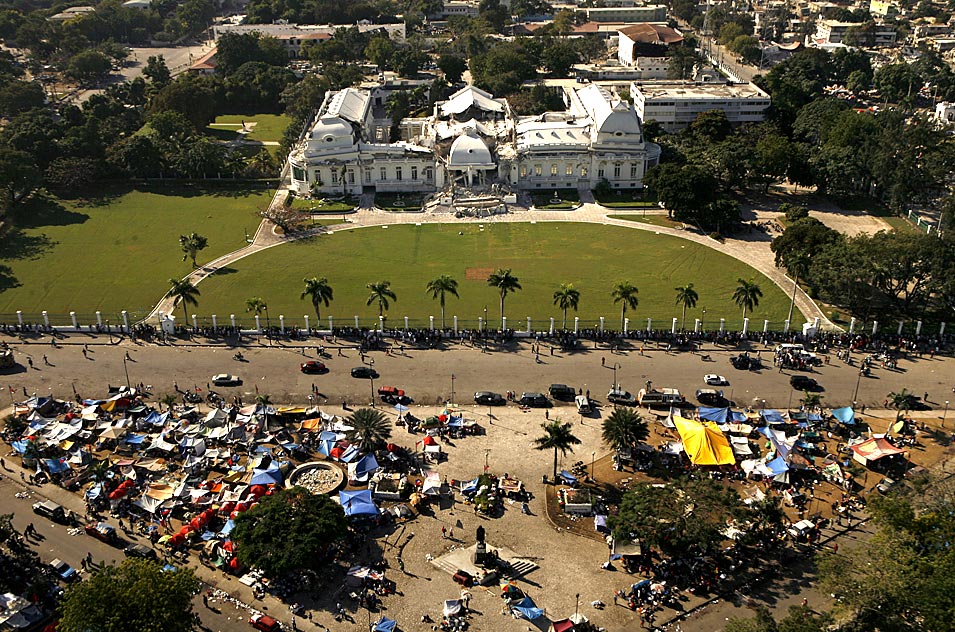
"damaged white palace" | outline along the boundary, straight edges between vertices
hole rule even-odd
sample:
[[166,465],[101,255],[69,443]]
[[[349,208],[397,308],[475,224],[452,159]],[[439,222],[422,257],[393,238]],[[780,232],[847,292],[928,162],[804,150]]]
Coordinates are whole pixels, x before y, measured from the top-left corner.
[[435,104],[432,116],[402,119],[398,129],[401,140],[390,142],[392,121],[385,113],[385,104],[391,91],[380,87],[369,90],[347,89],[328,94],[303,140],[291,153],[292,188],[298,195],[358,194],[368,192],[431,192],[460,190],[559,189],[568,188],[591,189],[605,178],[615,188],[628,189],[641,188],[645,172],[659,161],[660,146],[644,141],[640,122],[632,106],[598,85],[564,88],[565,111],[517,117],[507,102],[471,85],[463,88],[446,100]]

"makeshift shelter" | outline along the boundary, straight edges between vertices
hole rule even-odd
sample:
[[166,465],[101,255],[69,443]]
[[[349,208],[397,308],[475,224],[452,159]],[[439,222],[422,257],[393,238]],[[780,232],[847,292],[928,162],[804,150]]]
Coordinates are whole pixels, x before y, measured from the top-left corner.
[[867,466],[871,463],[885,457],[889,456],[902,455],[905,451],[895,447],[882,437],[868,439],[861,443],[854,445],[850,448],[853,453],[853,459],[863,465]]
[[549,629],[549,632],[572,632],[575,628],[574,622],[569,619],[565,619],[558,621],[553,621]]
[[715,423],[709,421],[705,422],[697,422],[674,414],[673,420],[691,462],[696,465],[734,465],[736,461],[733,451],[726,438]]
[[706,420],[715,422],[718,424],[725,424],[729,420],[730,414],[730,410],[726,407],[722,408],[702,407],[698,407],[698,414],[701,420]]
[[853,409],[850,407],[844,407],[830,411],[833,417],[842,424],[848,426],[855,425],[855,418]]
[[395,632],[397,629],[397,622],[394,620],[386,617],[382,617],[375,625],[372,632]]
[[373,454],[367,454],[356,462],[348,464],[348,476],[350,481],[367,482],[371,476],[379,469],[379,465]]
[[522,617],[528,620],[536,620],[544,615],[543,609],[539,608],[530,597],[525,597],[521,601],[513,605],[512,606],[512,610],[518,613]]
[[373,501],[371,491],[366,489],[357,491],[343,491],[339,492],[339,501],[345,512],[346,516],[378,515],[379,511],[378,508]]
[[462,608],[462,604],[461,600],[445,600],[443,608],[443,617],[450,617],[456,615],[460,613]]

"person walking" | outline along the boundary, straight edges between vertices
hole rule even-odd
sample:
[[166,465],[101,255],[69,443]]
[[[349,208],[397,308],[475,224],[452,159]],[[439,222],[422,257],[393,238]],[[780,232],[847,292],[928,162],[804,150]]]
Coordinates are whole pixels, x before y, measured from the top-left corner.
[[441,534],[442,538],[446,539],[447,537],[447,528],[444,526],[442,526],[441,529]]

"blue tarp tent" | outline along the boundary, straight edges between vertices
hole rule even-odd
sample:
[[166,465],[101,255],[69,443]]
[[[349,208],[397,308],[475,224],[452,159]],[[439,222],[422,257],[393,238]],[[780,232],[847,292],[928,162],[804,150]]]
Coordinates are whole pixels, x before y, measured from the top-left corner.
[[373,454],[367,454],[358,461],[355,465],[355,472],[358,477],[364,477],[372,474],[379,469],[379,465]]
[[463,427],[463,418],[459,417],[451,416],[448,421],[447,426],[450,427],[459,427],[457,428]]
[[349,463],[353,460],[358,457],[359,453],[359,449],[357,445],[350,445],[342,454],[339,460],[346,463]]
[[252,477],[248,485],[263,485],[276,484],[280,485],[283,481],[283,476],[278,467],[278,463],[273,462],[268,469],[254,469]]
[[228,537],[234,529],[235,525],[233,520],[229,519],[231,520],[227,520],[225,524],[219,532],[219,534]]
[[782,414],[775,410],[771,409],[761,410],[761,414],[767,423],[772,424],[780,424],[785,423],[785,419],[783,418]]
[[43,464],[49,473],[57,473],[69,470],[70,467],[65,458],[62,457],[57,459],[47,459],[43,460]]
[[397,622],[394,620],[386,617],[382,617],[375,625],[372,632],[394,632],[397,628]]
[[732,422],[739,423],[747,423],[748,419],[745,413],[733,411],[731,411],[731,418]]
[[511,607],[523,617],[529,620],[533,620],[542,617],[544,613],[543,609],[537,607],[536,605],[530,597],[526,597],[522,600]]
[[14,451],[19,454],[24,454],[27,448],[28,441],[14,441],[10,444]]
[[774,476],[784,473],[790,469],[788,465],[783,458],[780,456],[766,463],[766,465],[772,472]]
[[832,416],[836,418],[841,423],[845,425],[855,425],[854,410],[850,407],[843,407],[831,411]]
[[473,480],[461,483],[461,493],[466,494],[476,493],[478,488],[479,478],[472,479]]
[[817,413],[809,413],[807,417],[808,421],[811,422],[818,422],[822,421],[822,416]]
[[729,416],[729,408],[721,408],[699,407],[698,412],[700,418],[712,421],[718,424],[725,424]]
[[578,479],[570,473],[563,469],[559,474],[559,476],[566,484],[573,485],[577,483]]
[[102,483],[97,483],[85,492],[85,497],[88,499],[94,499],[99,497],[102,492]]
[[130,433],[125,436],[123,442],[129,444],[138,445],[142,443],[146,439],[146,435],[139,435]]
[[372,499],[371,491],[366,489],[357,491],[343,491],[339,492],[339,501],[345,512],[346,516],[376,515],[380,512]]
[[153,410],[144,420],[146,422],[155,425],[163,425],[166,421],[168,417],[168,413],[163,413],[161,414]]

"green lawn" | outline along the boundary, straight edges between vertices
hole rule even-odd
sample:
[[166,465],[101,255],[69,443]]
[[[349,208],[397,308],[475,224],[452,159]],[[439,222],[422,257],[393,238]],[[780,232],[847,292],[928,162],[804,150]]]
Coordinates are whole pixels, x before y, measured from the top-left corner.
[[412,192],[398,193],[381,192],[375,194],[374,203],[376,207],[385,210],[396,212],[417,212],[421,210],[424,200],[424,194]]
[[[624,228],[581,223],[519,223],[485,224],[483,231],[477,224],[408,225],[366,228],[340,232],[263,251],[236,263],[227,274],[213,276],[201,284],[200,315],[242,313],[248,297],[260,296],[269,303],[272,315],[283,314],[299,323],[303,314],[312,314],[311,305],[299,299],[304,277],[327,276],[334,289],[335,301],[324,312],[347,324],[357,313],[366,326],[377,320],[377,308],[366,306],[366,283],[390,280],[399,300],[391,307],[392,322],[400,325],[405,314],[422,326],[429,315],[440,316],[439,305],[424,293],[426,281],[448,273],[459,281],[460,299],[447,297],[448,323],[455,314],[473,327],[487,305],[489,316],[496,319],[500,309],[497,294],[485,284],[488,272],[497,267],[511,267],[525,289],[508,297],[506,307],[511,324],[523,324],[528,314],[537,321],[561,316],[552,303],[552,294],[561,282],[573,282],[582,293],[579,315],[583,325],[592,326],[601,314],[607,317],[607,327],[618,327],[620,309],[609,296],[615,282],[629,280],[640,288],[640,305],[632,316],[633,327],[645,327],[648,315],[665,327],[681,311],[674,305],[674,287],[693,281],[701,297],[697,308],[686,313],[689,327],[705,306],[709,324],[725,316],[728,326],[741,323],[741,314],[730,298],[739,277],[755,277],[765,295],[753,316],[754,327],[762,328],[762,318],[769,318],[780,328],[789,307],[789,298],[766,278],[740,262],[707,247],[673,237]],[[574,312],[568,314],[572,326]]]
[[616,219],[670,228],[681,228],[684,224],[670,219],[665,215],[661,215],[653,214],[649,215],[629,214],[613,214],[606,217]]
[[[216,117],[215,121],[207,127],[207,132],[216,136],[228,140],[234,140],[241,128],[242,123],[256,123],[251,132],[245,136],[248,140],[269,141],[280,141],[290,122],[290,118],[284,115],[266,114],[243,115],[239,114],[229,114]],[[228,132],[234,132],[229,137]]]
[[601,205],[610,208],[659,208],[657,203],[645,190],[639,189],[634,190],[615,190],[611,195],[600,195],[594,190],[595,201]]
[[297,197],[293,198],[292,207],[303,212],[308,211],[316,213],[351,213],[359,203],[358,199],[350,196],[340,200],[323,198],[311,200]]
[[[546,210],[563,210],[576,208],[580,204],[578,191],[573,189],[560,189],[556,191],[542,192],[533,192],[531,195],[533,202],[535,208]],[[555,202],[555,199],[560,200]]]
[[201,264],[244,245],[246,230],[253,234],[260,220],[255,213],[267,205],[272,192],[171,186],[136,190],[124,190],[95,201],[36,198],[16,213],[19,228],[0,237],[0,315],[22,310],[25,314],[37,314],[43,310],[66,315],[71,310],[87,315],[97,310],[115,313],[122,309],[138,313],[150,310],[167,289],[169,277],[187,274],[192,265],[182,261],[177,236],[194,231],[208,237],[209,245],[198,257]]

